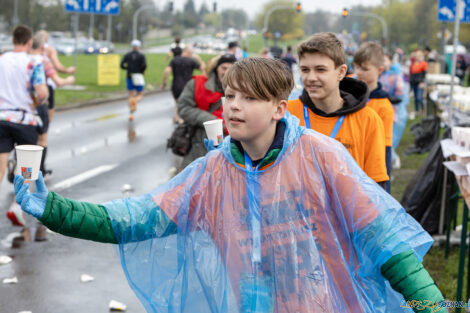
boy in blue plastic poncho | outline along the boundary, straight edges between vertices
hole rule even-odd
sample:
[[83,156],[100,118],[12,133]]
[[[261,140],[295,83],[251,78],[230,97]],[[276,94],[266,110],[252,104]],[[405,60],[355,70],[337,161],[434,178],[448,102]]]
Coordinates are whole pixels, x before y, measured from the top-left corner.
[[316,132],[300,127],[297,119],[286,112],[287,97],[293,86],[292,75],[280,61],[258,58],[248,58],[236,63],[224,77],[225,96],[224,117],[230,134],[220,146],[194,162],[172,180],[150,193],[137,198],[124,198],[100,205],[66,199],[53,192],[48,192],[40,175],[35,193],[29,193],[22,177],[15,177],[15,194],[23,209],[36,217],[50,229],[69,236],[117,244],[122,266],[131,286],[148,312],[355,312],[413,312],[404,305],[404,300],[416,300],[414,310],[427,306],[426,312],[437,311],[436,303],[443,300],[442,295],[420,262],[433,241],[419,224],[404,211],[397,202],[363,172],[340,143]]

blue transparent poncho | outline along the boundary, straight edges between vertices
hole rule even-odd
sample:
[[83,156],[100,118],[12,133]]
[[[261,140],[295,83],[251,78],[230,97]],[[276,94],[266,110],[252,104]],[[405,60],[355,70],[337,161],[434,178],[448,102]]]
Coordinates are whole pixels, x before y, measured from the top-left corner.
[[316,132],[300,127],[297,119],[288,113],[280,122],[287,124],[283,148],[275,162],[262,168],[245,169],[245,165],[236,163],[231,153],[230,138],[226,138],[220,147],[194,162],[176,177],[152,192],[141,197],[116,200],[105,204],[112,222],[122,266],[130,285],[148,312],[168,313],[199,312],[269,313],[274,312],[413,312],[401,307],[403,297],[391,289],[381,274],[380,267],[393,255],[412,249],[420,261],[431,245],[432,239],[411,216],[406,213],[396,201],[366,175],[340,143]]
[[399,98],[401,101],[397,104],[393,105],[394,111],[394,118],[392,142],[393,149],[397,149],[407,124],[408,115],[407,112],[407,107],[409,103],[409,88],[408,84],[405,84],[401,70],[401,67],[399,63],[394,63],[388,71],[383,72],[380,77],[380,81],[382,84],[384,90],[388,92],[391,96]]

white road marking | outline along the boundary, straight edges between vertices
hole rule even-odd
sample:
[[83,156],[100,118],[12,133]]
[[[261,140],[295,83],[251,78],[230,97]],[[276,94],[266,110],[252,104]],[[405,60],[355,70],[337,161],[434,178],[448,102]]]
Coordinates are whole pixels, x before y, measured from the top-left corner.
[[71,187],[74,185],[78,184],[98,175],[112,170],[118,166],[118,164],[113,164],[111,165],[103,165],[77,175],[62,181],[56,184],[52,187],[51,186],[51,190],[57,190],[66,189]]

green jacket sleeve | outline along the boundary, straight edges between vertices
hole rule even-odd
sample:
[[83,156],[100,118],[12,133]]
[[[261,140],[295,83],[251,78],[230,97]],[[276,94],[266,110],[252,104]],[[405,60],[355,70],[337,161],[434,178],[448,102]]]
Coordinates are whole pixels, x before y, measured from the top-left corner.
[[447,312],[444,308],[438,309],[437,303],[444,300],[442,295],[427,271],[414,255],[413,251],[410,250],[396,255],[389,259],[381,268],[383,276],[388,280],[393,289],[402,294],[406,301],[417,301],[412,303],[417,303],[413,307],[413,311],[422,313],[441,312]]
[[[144,224],[138,223],[133,223],[125,216],[120,220],[115,218],[125,213],[118,210],[113,206],[106,207],[102,205],[76,201],[65,198],[53,192],[49,192],[45,210],[40,220],[45,226],[54,231],[67,236],[83,239],[106,243],[121,243],[139,241],[154,237],[163,237],[173,234],[177,232],[176,224],[157,206],[150,208],[150,218],[148,222]],[[115,217],[114,222],[112,222],[108,210],[113,210]]]
[[104,206],[85,202],[79,202],[65,198],[53,192],[49,192],[45,210],[40,220],[44,225],[53,231],[60,233],[67,236],[107,243],[117,243],[112,227],[111,221]]

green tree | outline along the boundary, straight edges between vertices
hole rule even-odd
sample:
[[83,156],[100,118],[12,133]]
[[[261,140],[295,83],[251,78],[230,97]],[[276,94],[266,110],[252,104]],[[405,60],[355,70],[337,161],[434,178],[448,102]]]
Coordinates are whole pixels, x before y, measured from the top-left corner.
[[198,14],[201,21],[202,20],[203,20],[205,15],[209,13],[210,13],[210,11],[205,1],[201,4]]
[[196,11],[194,1],[192,0],[187,0],[184,5],[183,14],[184,12],[184,25],[189,28],[194,27],[199,23],[199,17]]
[[319,32],[333,31],[332,29],[334,18],[331,13],[321,10],[317,10],[317,11],[305,14],[305,22],[303,26],[303,29],[306,34],[313,34]]
[[281,9],[273,11],[269,17],[267,30],[270,34],[279,31],[284,35],[282,36],[298,38],[303,37],[304,15],[303,13],[297,13],[295,9],[295,2],[290,0],[275,0],[265,4],[261,13],[256,16],[256,24],[258,29],[262,30],[264,26],[265,14],[273,8],[280,6],[288,6],[293,8],[291,9]]
[[204,23],[208,25],[212,26],[219,30],[221,29],[221,18],[220,14],[213,13],[209,13],[204,16]]

